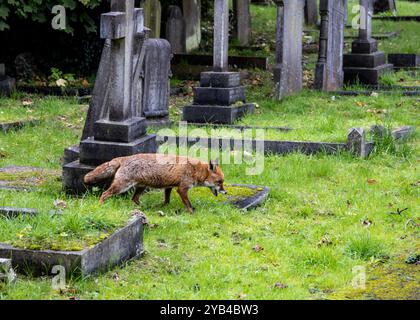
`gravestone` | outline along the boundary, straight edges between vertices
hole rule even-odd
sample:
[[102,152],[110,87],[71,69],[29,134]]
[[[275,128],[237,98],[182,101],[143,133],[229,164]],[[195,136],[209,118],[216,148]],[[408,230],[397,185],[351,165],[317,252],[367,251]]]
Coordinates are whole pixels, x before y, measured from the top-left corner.
[[318,22],[318,0],[305,0],[305,10],[304,8],[305,16],[305,21],[307,25],[316,25]]
[[386,54],[377,50],[377,41],[372,38],[372,26],[373,4],[373,0],[360,0],[361,13],[360,14],[360,24],[358,38],[352,42],[352,52],[349,54],[345,54],[343,58],[344,70],[344,82],[354,82],[358,81],[363,84],[376,85],[379,83],[380,76],[386,72],[392,71],[394,65],[386,63]]
[[198,48],[200,44],[201,40],[201,0],[182,0],[183,10],[183,14],[185,22],[186,52],[190,52]]
[[374,0],[374,6],[373,13],[375,14],[390,11],[396,14],[396,1],[394,0]]
[[236,16],[236,20],[235,33],[237,38],[240,45],[247,45],[250,43],[251,35],[251,25],[250,4],[250,0],[236,0],[232,3],[234,3]]
[[0,63],[0,96],[3,95],[8,96],[12,92],[15,87],[15,79],[10,77],[6,75],[5,66],[5,64],[4,63]]
[[240,76],[239,72],[228,72],[228,60],[229,22],[228,17],[229,13],[228,0],[214,0],[214,24],[213,71],[201,73],[200,87],[194,88],[194,100],[193,105],[186,106],[183,110],[183,120],[198,123],[203,123],[205,122],[230,124],[247,113],[253,112],[254,108],[254,104],[246,104],[245,91],[245,87],[240,85]]
[[146,0],[142,3],[142,7],[144,11],[144,25],[150,29],[150,37],[153,38],[160,38],[161,18],[161,4],[159,0]]
[[169,42],[171,46],[173,53],[177,54],[181,54],[187,52],[185,47],[186,43],[185,34],[185,22],[181,10],[178,6],[172,5],[168,7],[168,19],[166,22],[166,38]]
[[0,281],[6,282],[10,284],[11,283],[15,282],[17,278],[16,274],[12,266],[12,262],[11,259],[0,258]]
[[148,125],[161,125],[169,123],[169,110],[168,112],[170,89],[170,61],[172,56],[170,43],[164,39],[149,39],[144,42],[145,48],[145,53],[143,77],[143,86],[142,116],[146,118]]
[[101,37],[106,39],[105,57],[109,56],[109,60],[101,64],[98,72],[97,79],[102,75],[108,75],[94,84],[99,86],[93,90],[94,95],[102,95],[101,100],[95,97],[91,100],[101,105],[91,105],[89,109],[97,109],[90,112],[91,117],[86,120],[95,122],[89,125],[85,133],[87,137],[80,142],[80,148],[79,159],[63,165],[63,184],[68,192],[77,193],[87,190],[83,183],[84,175],[98,165],[117,157],[130,155],[138,153],[151,153],[156,152],[157,146],[154,135],[146,135],[146,119],[141,117],[140,80],[142,61],[144,54],[143,41],[145,34],[143,19],[143,9],[134,9],[134,0],[111,0],[111,7],[113,11],[101,15],[100,30]]
[[320,0],[320,9],[321,21],[319,43],[319,53],[315,73],[315,88],[319,90],[328,91],[334,91],[342,87],[343,83],[343,60],[344,38],[344,30],[347,8],[347,0]]
[[277,19],[276,42],[276,64],[273,68],[274,78],[274,82],[276,86],[276,97],[280,99],[289,94],[301,90],[302,86],[302,37],[304,18],[303,20],[304,10],[304,0],[286,0],[282,1],[276,1],[277,7]]

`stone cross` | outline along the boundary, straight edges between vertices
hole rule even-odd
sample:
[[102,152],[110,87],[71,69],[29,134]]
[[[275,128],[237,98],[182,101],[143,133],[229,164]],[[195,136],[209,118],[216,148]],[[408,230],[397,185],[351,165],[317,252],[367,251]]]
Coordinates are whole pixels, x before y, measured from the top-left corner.
[[218,72],[223,72],[228,70],[228,52],[229,30],[229,13],[228,0],[214,0],[214,33],[213,66],[213,71]]
[[111,0],[111,12],[101,15],[101,22],[100,33],[102,38],[111,40],[111,55],[111,67],[110,82],[109,105],[109,120],[114,121],[123,121],[131,117],[134,112],[131,101],[132,97],[132,68],[133,46],[134,24],[134,0]]
[[360,20],[359,35],[358,33],[359,40],[363,40],[368,41],[371,39],[372,33],[372,27],[373,5],[373,0],[360,0],[359,5],[360,3]]

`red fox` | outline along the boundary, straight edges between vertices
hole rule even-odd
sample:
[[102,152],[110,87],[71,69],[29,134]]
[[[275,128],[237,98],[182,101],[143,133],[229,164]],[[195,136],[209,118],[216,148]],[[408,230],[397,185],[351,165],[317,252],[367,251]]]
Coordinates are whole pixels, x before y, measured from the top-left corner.
[[192,214],[194,210],[188,197],[188,190],[193,187],[200,186],[209,187],[216,197],[219,193],[226,194],[223,184],[224,182],[224,175],[217,161],[216,162],[210,161],[209,164],[196,159],[172,155],[154,154],[138,154],[130,156],[116,158],[99,166],[85,176],[83,181],[87,184],[94,184],[100,181],[114,177],[111,186],[100,196],[100,205],[110,196],[123,193],[134,187],[135,191],[132,200],[139,205],[139,197],[144,192],[147,187],[164,189],[164,204],[169,204],[172,188],[177,187],[177,191],[187,210]]

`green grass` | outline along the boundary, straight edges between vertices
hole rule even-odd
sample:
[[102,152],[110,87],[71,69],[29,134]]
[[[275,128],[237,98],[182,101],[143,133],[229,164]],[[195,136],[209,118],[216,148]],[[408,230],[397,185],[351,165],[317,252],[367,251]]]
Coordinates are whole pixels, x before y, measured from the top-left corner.
[[[175,192],[169,206],[162,207],[163,192],[153,191],[143,195],[139,207],[130,202],[130,194],[112,198],[103,206],[98,205],[99,192],[89,193],[80,198],[66,197],[57,178],[48,178],[33,192],[0,191],[0,206],[36,207],[41,213],[38,217],[9,220],[0,217],[0,240],[25,246],[78,248],[94,244],[125,223],[135,209],[143,210],[150,221],[145,233],[145,256],[98,276],[71,279],[66,290],[55,292],[51,286],[51,279],[20,276],[18,282],[12,286],[0,284],[0,299],[65,299],[76,296],[82,299],[329,299],[418,298],[417,266],[404,264],[408,256],[418,253],[419,186],[420,176],[418,171],[419,141],[417,133],[407,141],[397,145],[388,135],[377,143],[373,154],[366,160],[356,158],[347,153],[308,156],[297,153],[281,156],[264,156],[264,171],[252,177],[246,174],[248,163],[222,165],[227,184],[242,183],[270,186],[269,198],[259,209],[245,212],[224,203],[225,198],[212,196],[207,188],[192,190],[190,197],[196,211],[194,215],[187,214]],[[247,116],[238,123],[262,126],[288,126],[295,129],[289,132],[265,131],[265,139],[336,141],[345,141],[348,128],[381,124],[389,128],[405,125],[420,126],[418,98],[395,94],[361,97],[342,97],[306,91],[278,102],[272,100],[273,87],[270,73],[253,70],[248,81],[248,101],[258,102],[256,114]],[[0,111],[5,119],[19,119],[29,114],[41,120],[37,126],[0,134],[0,167],[11,165],[30,165],[59,170],[64,148],[79,141],[87,106],[77,104],[75,100],[31,96],[33,103],[29,108],[22,106],[23,94],[15,93],[12,99],[0,99]],[[418,44],[418,37],[410,23],[382,23],[384,29],[392,31],[402,26],[408,30],[397,38],[381,41],[381,46],[400,53]],[[275,8],[252,6],[254,36],[262,35],[269,42],[274,40]],[[368,283],[365,291],[351,287],[354,266],[366,266]],[[171,97],[170,115],[173,120],[180,120],[180,108],[192,99],[188,96]],[[67,203],[61,215],[50,216],[50,210],[57,210],[53,202],[59,199]],[[407,74],[398,74],[382,79],[385,83],[400,84],[397,78]],[[312,62],[304,65],[306,70],[313,72]],[[277,288],[276,283],[286,284],[288,288]],[[399,9],[402,13],[403,2],[399,0]],[[383,28],[375,21],[374,28]],[[407,208],[401,215],[395,212]],[[308,57],[313,61],[316,55]]]

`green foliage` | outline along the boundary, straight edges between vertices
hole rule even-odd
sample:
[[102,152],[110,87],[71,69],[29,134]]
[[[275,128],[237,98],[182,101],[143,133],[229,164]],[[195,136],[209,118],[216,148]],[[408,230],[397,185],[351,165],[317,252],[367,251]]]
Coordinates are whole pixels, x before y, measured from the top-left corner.
[[382,258],[386,256],[384,246],[382,242],[378,239],[374,238],[368,233],[362,233],[355,236],[350,239],[346,247],[346,253],[353,258],[364,260],[368,260],[372,258]]
[[95,32],[96,30],[93,19],[89,15],[87,9],[92,9],[96,7],[100,4],[100,0],[5,0],[0,3],[0,31],[8,29],[11,27],[7,20],[12,16],[12,12],[17,17],[23,19],[29,19],[35,22],[44,23],[52,19],[54,15],[50,12],[55,5],[63,5],[66,9],[66,16],[67,26],[64,31],[68,33],[72,33],[75,25],[82,24],[85,28],[86,32]]

